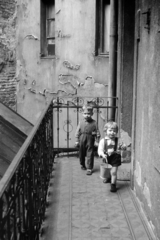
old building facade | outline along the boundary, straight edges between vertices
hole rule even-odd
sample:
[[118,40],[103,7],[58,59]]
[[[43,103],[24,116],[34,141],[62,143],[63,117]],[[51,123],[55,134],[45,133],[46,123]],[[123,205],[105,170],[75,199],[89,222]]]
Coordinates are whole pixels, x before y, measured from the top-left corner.
[[103,0],[99,1],[93,0],[59,0],[9,1],[0,0],[0,7],[0,45],[0,96],[3,101],[16,110],[25,118],[34,124],[50,99],[59,96],[81,96],[104,97],[117,95],[119,100],[119,116],[121,127],[132,139],[132,152],[131,185],[139,202],[150,227],[156,236],[160,239],[159,201],[160,197],[159,180],[160,175],[159,148],[160,136],[158,132],[159,126],[159,76],[160,48],[159,44],[160,24],[159,1],[141,0],[134,0],[130,1],[124,0]]
[[[83,95],[91,95],[106,96],[108,89],[108,77],[109,59],[107,50],[97,53],[99,46],[95,47],[96,23],[95,5],[92,0],[86,1],[41,1],[27,1],[17,4],[17,14],[18,18],[17,27],[17,68],[19,83],[17,94],[17,102],[18,112],[31,121],[35,122],[41,111],[45,106],[46,101],[51,97],[60,95],[61,96],[66,95],[70,96]],[[33,108],[29,108],[32,104]]]

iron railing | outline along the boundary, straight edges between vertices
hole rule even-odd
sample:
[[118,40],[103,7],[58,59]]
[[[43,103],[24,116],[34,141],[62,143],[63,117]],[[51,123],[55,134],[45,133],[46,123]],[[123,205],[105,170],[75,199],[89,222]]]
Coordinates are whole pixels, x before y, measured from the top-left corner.
[[55,155],[61,152],[67,152],[76,151],[73,144],[75,140],[74,137],[76,127],[81,117],[81,108],[86,102],[92,104],[94,108],[94,116],[102,133],[105,122],[109,119],[109,110],[112,109],[115,113],[115,120],[118,121],[118,102],[115,98],[115,106],[109,106],[109,98],[83,98],[77,97],[72,99],[66,98],[58,98],[54,99],[49,103],[44,112],[22,146],[4,175],[0,182],[0,240],[38,240],[40,237],[41,228],[45,215],[49,182],[52,174],[54,159]]
[[[74,146],[75,140],[75,134],[76,128],[79,122],[82,117],[82,106],[87,103],[93,106],[93,109],[94,113],[93,117],[97,122],[97,124],[101,133],[102,136],[103,132],[103,128],[105,123],[109,120],[111,115],[113,116],[114,114],[114,119],[118,124],[119,126],[118,111],[118,99],[116,98],[98,97],[93,98],[89,97],[82,97],[64,98],[60,97],[62,98],[55,98],[53,101],[53,108],[54,130],[54,139],[53,143],[54,151],[58,153],[67,152],[67,153],[72,152],[76,150]],[[114,101],[114,106],[110,106],[110,101],[111,99],[113,103]]]
[[13,160],[0,182],[0,240],[28,240],[39,239],[40,229],[44,218],[46,206],[47,194],[48,187],[51,176],[54,161],[53,144],[53,113],[52,103],[50,103],[45,111],[40,118],[38,122]]

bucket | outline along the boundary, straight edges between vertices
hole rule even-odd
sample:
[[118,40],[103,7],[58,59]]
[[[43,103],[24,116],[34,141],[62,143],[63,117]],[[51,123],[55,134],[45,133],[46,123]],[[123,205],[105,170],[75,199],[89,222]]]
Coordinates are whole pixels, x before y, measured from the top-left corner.
[[111,177],[110,171],[112,167],[111,165],[106,163],[102,163],[100,166],[100,178],[102,179],[106,179]]

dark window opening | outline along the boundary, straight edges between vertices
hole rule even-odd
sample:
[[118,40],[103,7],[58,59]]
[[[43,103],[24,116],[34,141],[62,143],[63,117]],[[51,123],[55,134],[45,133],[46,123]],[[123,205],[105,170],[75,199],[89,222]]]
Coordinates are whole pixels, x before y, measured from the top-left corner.
[[110,31],[110,0],[97,0],[96,3],[96,35],[95,54],[98,55],[109,55],[109,49]]
[[55,0],[41,0],[41,57],[54,56],[55,54]]

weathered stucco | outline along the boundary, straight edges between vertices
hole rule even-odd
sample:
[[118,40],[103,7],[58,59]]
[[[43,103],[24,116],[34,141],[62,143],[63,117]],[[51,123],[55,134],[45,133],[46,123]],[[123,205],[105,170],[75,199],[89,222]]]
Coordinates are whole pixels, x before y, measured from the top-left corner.
[[143,192],[144,195],[147,201],[149,207],[151,208],[153,206],[151,204],[150,191],[146,183],[144,183]]
[[[153,229],[158,239],[160,238],[160,183],[160,158],[159,160],[160,152],[160,135],[159,131],[160,127],[160,110],[159,112],[160,104],[160,86],[159,82],[160,76],[160,63],[159,59],[160,53],[160,45],[159,36],[160,24],[159,26],[160,18],[159,10],[160,6],[160,1],[152,1],[146,0],[144,1],[137,1],[136,18],[136,33],[135,55],[136,63],[135,61],[136,100],[136,105],[135,136],[135,190],[139,199],[143,204],[143,208],[146,213],[148,218],[152,223]],[[150,15],[150,22],[148,26],[147,16],[149,9],[151,10]]]
[[19,84],[17,94],[17,108],[19,113],[33,123],[36,121],[49,98],[60,95],[61,96],[74,96],[78,94],[85,96],[85,95],[98,96],[107,96],[108,74],[108,69],[109,59],[106,57],[95,57],[95,1],[91,0],[81,1],[68,0],[70,1],[57,1],[55,6],[56,18],[56,55],[53,59],[41,58],[40,55],[40,0],[30,1],[24,0],[17,2],[17,77]]
[[136,163],[135,173],[135,177],[137,182],[140,187],[141,185],[141,179],[142,181],[141,176],[142,178],[141,173],[141,167],[138,161]]
[[[0,49],[0,97],[6,104],[15,109],[24,117],[31,122],[35,123],[50,98],[58,96],[90,96],[92,97],[103,96],[107,97],[108,93],[109,69],[109,57],[99,57],[95,56],[95,0],[68,0],[56,1],[56,54],[54,58],[42,58],[40,51],[40,0],[28,1],[29,0],[6,1],[0,0]],[[135,103],[135,116],[133,116],[134,132],[134,164],[133,162],[134,189],[137,197],[157,238],[160,238],[160,151],[160,135],[158,130],[160,129],[160,86],[159,82],[160,76],[160,40],[160,15],[159,11],[160,7],[160,3],[158,0],[152,1],[148,0],[126,1],[119,1],[118,40],[118,63],[117,82],[118,88],[117,92],[120,97],[120,101],[121,124],[122,128],[131,135],[132,99]],[[132,84],[133,70],[134,76],[135,96],[132,98]],[[147,14],[150,8],[150,21],[149,26],[147,20]],[[102,113],[100,117],[104,125],[106,119]],[[136,2],[136,8],[135,15],[133,11],[135,2]],[[134,37],[134,19],[135,21],[135,40]]]

